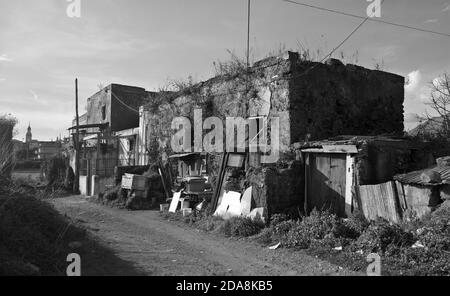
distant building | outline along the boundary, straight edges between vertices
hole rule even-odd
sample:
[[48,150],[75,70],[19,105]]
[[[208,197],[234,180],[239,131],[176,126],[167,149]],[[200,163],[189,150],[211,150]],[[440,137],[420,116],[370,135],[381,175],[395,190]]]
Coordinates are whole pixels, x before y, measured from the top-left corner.
[[[157,94],[139,87],[115,84],[110,84],[87,99],[86,113],[79,116],[79,136],[81,144],[80,155],[80,190],[82,194],[93,195],[104,189],[103,185],[112,180],[115,166],[120,165],[136,165],[136,156],[138,136],[138,130],[140,118],[139,113],[140,106],[148,104]],[[73,138],[75,140],[77,120],[73,120],[70,130]],[[75,153],[71,153],[71,165],[75,170]]]
[[31,143],[32,139],[32,135],[30,122],[29,125],[27,129],[26,137],[26,141],[24,142],[28,143]]
[[61,152],[61,142],[59,141],[40,141],[42,142],[38,142],[37,157],[37,159],[42,160],[50,159],[51,158],[57,155]]

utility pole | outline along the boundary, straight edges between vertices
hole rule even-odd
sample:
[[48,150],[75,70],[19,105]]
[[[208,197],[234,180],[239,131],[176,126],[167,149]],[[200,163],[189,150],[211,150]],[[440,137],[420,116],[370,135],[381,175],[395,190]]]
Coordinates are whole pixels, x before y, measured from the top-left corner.
[[79,122],[78,101],[78,79],[75,79],[75,98],[76,120],[76,136],[74,137],[75,155],[75,175],[74,186],[73,190],[75,194],[79,194],[79,189],[80,167],[80,153],[79,132]]
[[250,56],[250,26],[251,8],[251,0],[248,0],[248,18],[247,35],[247,72],[250,66],[250,60],[249,62]]
[[[246,63],[246,100],[245,109],[246,117],[247,119],[250,115],[250,111],[249,113],[250,107],[250,99],[249,95],[250,89],[250,39],[250,28],[251,6],[251,0],[248,0],[247,23],[247,42]],[[249,149],[249,153],[247,155],[245,163],[245,169],[247,170],[249,166],[250,158],[250,153],[251,149]],[[250,147],[250,140],[249,138],[248,147]]]

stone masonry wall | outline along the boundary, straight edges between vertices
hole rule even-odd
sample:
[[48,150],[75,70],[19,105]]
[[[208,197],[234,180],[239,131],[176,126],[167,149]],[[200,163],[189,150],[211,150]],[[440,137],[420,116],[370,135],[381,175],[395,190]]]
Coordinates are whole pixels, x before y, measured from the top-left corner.
[[310,134],[312,140],[320,140],[339,135],[376,135],[386,133],[402,133],[404,128],[403,124],[404,78],[394,74],[368,69],[353,65],[345,65],[336,60],[331,60],[325,64],[301,62],[293,63],[290,84],[290,109],[292,138],[294,142],[304,141],[306,135]]
[[[323,64],[301,61],[297,53],[288,52],[282,56],[269,58],[255,63],[248,73],[216,77],[176,93],[161,93],[149,104],[140,108],[140,165],[145,165],[159,158],[164,160],[173,153],[170,146],[171,137],[174,133],[171,128],[172,118],[180,116],[190,118],[193,127],[194,109],[201,109],[204,117],[215,116],[223,119],[225,129],[225,117],[229,116],[246,118],[250,116],[278,116],[285,120],[286,124],[280,123],[280,140],[281,160],[275,165],[260,165],[251,159],[247,177],[248,185],[254,187],[254,200],[257,206],[267,208],[270,213],[277,212],[284,208],[303,205],[304,181],[302,165],[294,162],[294,157],[290,153],[290,145],[295,142],[303,141],[309,133],[311,139],[320,139],[343,134],[369,135],[383,133],[395,133],[403,131],[403,114],[404,78],[394,74],[370,70],[354,65],[345,65],[335,60]],[[215,162],[210,165],[215,168],[211,175],[217,175],[219,157],[212,157]],[[202,131],[204,135],[209,131]]]

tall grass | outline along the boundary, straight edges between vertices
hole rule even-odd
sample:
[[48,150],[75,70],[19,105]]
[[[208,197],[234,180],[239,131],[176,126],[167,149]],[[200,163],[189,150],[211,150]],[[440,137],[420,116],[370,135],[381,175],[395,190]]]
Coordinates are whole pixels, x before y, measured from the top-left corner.
[[13,162],[13,145],[12,140],[14,127],[16,126],[17,120],[13,117],[9,115],[0,115],[0,175],[10,176],[12,170]]

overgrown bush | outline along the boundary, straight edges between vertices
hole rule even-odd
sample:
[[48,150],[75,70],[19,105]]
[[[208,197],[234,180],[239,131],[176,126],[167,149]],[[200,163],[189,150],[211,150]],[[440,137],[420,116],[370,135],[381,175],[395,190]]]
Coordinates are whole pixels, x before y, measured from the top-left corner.
[[282,222],[290,220],[289,216],[286,214],[283,213],[279,214],[274,214],[270,217],[270,221],[269,225],[272,227],[273,227],[281,223]]
[[449,254],[435,249],[421,248],[406,248],[402,250],[399,258],[395,257],[392,263],[403,267],[401,271],[407,275],[419,276],[436,275],[450,275],[450,258]]
[[31,196],[24,195],[19,193],[10,192],[0,195],[0,275],[10,275],[63,274],[64,266],[66,262],[65,257],[68,251],[66,245],[68,238],[76,240],[85,234],[79,229],[71,226],[66,219],[62,216],[50,205]]
[[285,246],[305,249],[310,247],[311,244],[325,239],[335,241],[335,233],[337,232],[339,225],[339,220],[336,215],[325,212],[321,212],[314,209],[310,216],[304,217],[301,222],[296,223],[283,238],[282,242]]
[[252,220],[251,218],[245,217],[232,217],[232,219],[226,220],[222,228],[222,232],[226,235],[229,236],[244,237],[248,237],[259,233],[265,226],[264,222],[259,219]]
[[412,233],[404,231],[399,225],[391,224],[387,221],[381,218],[376,221],[372,222],[368,228],[364,231],[354,244],[354,247],[369,253],[375,252],[375,253],[391,255],[398,253],[400,249],[410,247],[414,242],[414,237]]
[[335,232],[335,236],[345,238],[351,239],[355,239],[359,237],[368,227],[370,224],[368,220],[364,217],[362,213],[356,212],[348,218],[342,220],[339,224],[338,222],[337,228]]
[[273,230],[274,237],[282,238],[283,237],[288,234],[290,230],[298,225],[299,222],[298,221],[290,220],[285,220],[287,221],[282,221],[278,223],[271,227]]
[[271,244],[275,241],[274,238],[273,229],[270,227],[266,227],[268,228],[265,228],[257,235],[253,237],[255,241],[259,243],[259,244],[266,245]]
[[198,220],[196,222],[196,226],[200,229],[208,232],[213,231],[217,229],[222,227],[222,226],[225,222],[222,218],[214,216],[200,216]]

